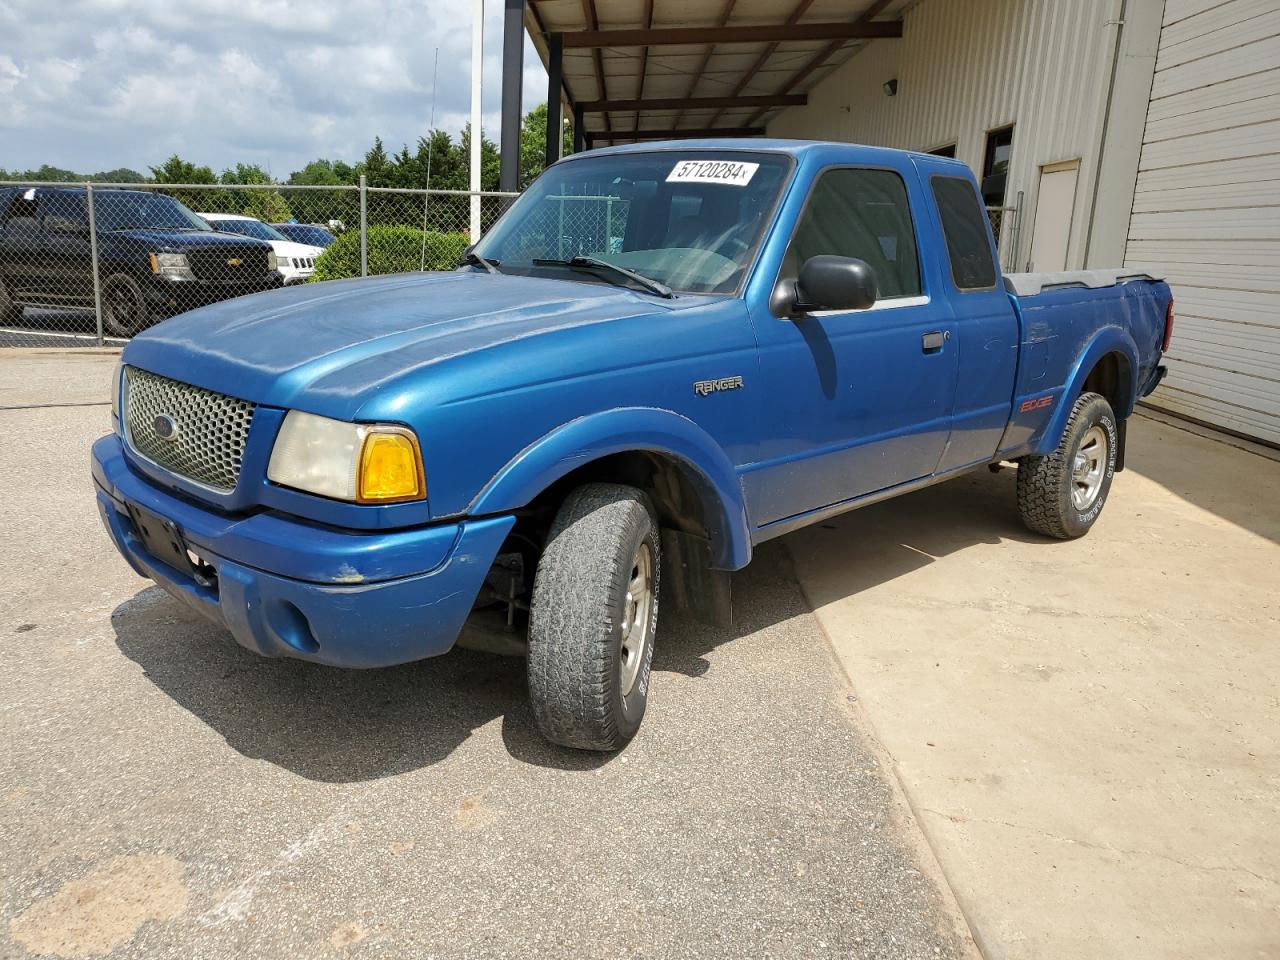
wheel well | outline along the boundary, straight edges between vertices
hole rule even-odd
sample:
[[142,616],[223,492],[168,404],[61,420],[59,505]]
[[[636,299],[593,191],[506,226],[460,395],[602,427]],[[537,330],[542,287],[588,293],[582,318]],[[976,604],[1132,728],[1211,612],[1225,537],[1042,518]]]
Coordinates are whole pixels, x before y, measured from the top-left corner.
[[1095,392],[1107,399],[1116,415],[1121,418],[1127,417],[1131,394],[1129,360],[1118,352],[1111,352],[1100,358],[1087,376],[1082,387],[1082,392]]
[[659,525],[703,537],[711,536],[703,500],[699,492],[691,469],[673,457],[650,451],[629,451],[599,458],[581,466],[562,477],[537,496],[526,509],[536,516],[552,517],[571,489],[592,482],[608,482],[630,485],[646,492],[658,515]]

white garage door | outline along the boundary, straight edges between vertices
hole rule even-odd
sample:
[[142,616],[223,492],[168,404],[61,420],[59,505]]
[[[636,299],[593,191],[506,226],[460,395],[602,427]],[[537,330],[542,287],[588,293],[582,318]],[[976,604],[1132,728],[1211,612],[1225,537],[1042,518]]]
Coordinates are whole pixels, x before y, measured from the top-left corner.
[[1166,384],[1151,398],[1153,405],[1274,444],[1280,444],[1280,1],[1265,0],[1167,0],[1127,245],[1126,265],[1166,273],[1173,287],[1177,316]]

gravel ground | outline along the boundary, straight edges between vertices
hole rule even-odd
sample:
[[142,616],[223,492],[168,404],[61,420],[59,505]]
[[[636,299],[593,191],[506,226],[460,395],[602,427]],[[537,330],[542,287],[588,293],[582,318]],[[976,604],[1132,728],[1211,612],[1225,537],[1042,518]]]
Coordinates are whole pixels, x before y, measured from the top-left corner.
[[784,545],[767,545],[735,583],[737,628],[716,630],[668,616],[660,630],[648,716],[638,738],[620,755],[563,752],[543,744],[531,726],[521,662],[467,651],[396,669],[354,673],[254,656],[126,569],[99,527],[86,465],[88,445],[106,427],[106,406],[43,407],[43,401],[90,404],[105,391],[112,357],[0,353],[0,577],[0,638],[6,663],[0,686],[0,955],[234,958],[338,955],[394,957],[949,957],[974,956],[974,948],[821,632],[798,591]]

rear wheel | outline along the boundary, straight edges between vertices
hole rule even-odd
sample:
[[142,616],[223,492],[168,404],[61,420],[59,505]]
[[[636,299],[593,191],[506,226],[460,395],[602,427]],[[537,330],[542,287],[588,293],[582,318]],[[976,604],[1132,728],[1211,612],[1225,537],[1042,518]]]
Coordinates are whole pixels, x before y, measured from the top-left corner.
[[117,274],[108,278],[102,289],[102,308],[104,329],[113,336],[127,338],[139,332],[147,326],[149,318],[149,310],[142,290],[135,280],[124,274]]
[[1062,539],[1081,537],[1093,526],[1105,503],[1113,477],[1118,447],[1118,432],[1114,412],[1105,398],[1095,393],[1085,393],[1076,401],[1058,447],[1050,455],[1025,457],[1019,463],[1017,485],[1019,511],[1025,525],[1034,532]]
[[556,517],[536,571],[531,609],[528,651],[528,682],[536,725],[549,741],[567,747],[604,751],[620,749],[635,735],[644,716],[657,615],[660,562],[658,529],[650,503],[642,491],[623,485],[596,483],[577,488],[565,500]]

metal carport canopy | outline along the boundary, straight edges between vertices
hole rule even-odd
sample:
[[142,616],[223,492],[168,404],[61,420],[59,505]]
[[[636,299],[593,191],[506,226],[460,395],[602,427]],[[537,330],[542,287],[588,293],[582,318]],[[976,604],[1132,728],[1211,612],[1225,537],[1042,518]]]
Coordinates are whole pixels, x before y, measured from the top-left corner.
[[526,0],[524,22],[548,72],[550,89],[559,88],[559,96],[549,96],[548,160],[559,157],[559,141],[550,132],[559,126],[558,107],[564,103],[575,117],[575,148],[668,138],[763,135],[770,116],[781,108],[805,104],[807,91],[866,44],[902,36],[901,10],[909,0]]

